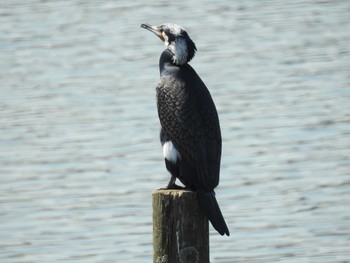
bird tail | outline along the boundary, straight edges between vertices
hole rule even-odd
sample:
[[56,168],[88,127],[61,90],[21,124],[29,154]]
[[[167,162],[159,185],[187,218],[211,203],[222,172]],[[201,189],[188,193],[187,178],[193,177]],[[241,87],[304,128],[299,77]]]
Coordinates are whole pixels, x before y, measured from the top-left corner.
[[228,228],[222,214],[215,196],[215,192],[213,191],[209,192],[205,192],[201,190],[198,190],[197,193],[199,203],[201,207],[207,216],[213,227],[222,235],[226,234],[228,237],[230,234]]

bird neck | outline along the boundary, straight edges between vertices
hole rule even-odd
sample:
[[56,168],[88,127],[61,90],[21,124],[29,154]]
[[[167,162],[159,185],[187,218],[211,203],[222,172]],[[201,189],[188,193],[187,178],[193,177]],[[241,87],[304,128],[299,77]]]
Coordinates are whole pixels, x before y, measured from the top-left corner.
[[[167,49],[163,51],[160,57],[159,64],[160,74],[163,74],[166,68],[170,68],[179,67],[179,65],[175,64],[173,60],[173,58],[174,54],[168,49]],[[187,64],[186,62],[185,64],[181,66],[183,66]]]

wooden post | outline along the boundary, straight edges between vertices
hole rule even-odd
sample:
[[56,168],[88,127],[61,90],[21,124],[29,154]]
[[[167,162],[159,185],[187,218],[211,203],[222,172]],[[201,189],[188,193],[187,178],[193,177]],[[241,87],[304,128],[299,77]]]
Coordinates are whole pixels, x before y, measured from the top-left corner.
[[209,263],[209,236],[208,219],[200,209],[197,198],[196,193],[188,190],[156,190],[152,193],[153,215],[153,240],[154,252],[153,263]]

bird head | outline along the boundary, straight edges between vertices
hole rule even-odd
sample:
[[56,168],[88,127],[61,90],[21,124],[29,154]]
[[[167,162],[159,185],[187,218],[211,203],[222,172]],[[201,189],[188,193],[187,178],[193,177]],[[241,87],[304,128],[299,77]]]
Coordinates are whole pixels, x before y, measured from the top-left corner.
[[173,55],[173,63],[177,65],[184,65],[191,60],[194,56],[197,50],[195,44],[191,39],[185,29],[175,24],[167,23],[159,26],[152,26],[148,24],[141,24],[141,27],[146,29],[152,32],[157,36],[163,41],[167,48]]

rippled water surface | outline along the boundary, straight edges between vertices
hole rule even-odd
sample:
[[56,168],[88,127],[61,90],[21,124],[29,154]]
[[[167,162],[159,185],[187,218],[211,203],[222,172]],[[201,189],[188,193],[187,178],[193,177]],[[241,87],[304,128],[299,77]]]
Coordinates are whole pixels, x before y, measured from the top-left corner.
[[217,190],[217,196],[231,231],[231,237],[221,237],[211,229],[211,262],[350,262],[350,1],[207,1],[166,3],[162,1],[35,1],[4,0],[0,5],[0,234],[0,262],[152,262],[152,247],[151,190],[165,185],[169,177],[164,167],[158,136],[159,125],[155,103],[155,88],[159,77],[158,58],[164,47],[156,36],[138,27],[142,21],[154,24],[173,22],[185,26],[198,48],[198,54],[191,63],[210,89],[219,111],[223,137],[223,153],[220,185]]

